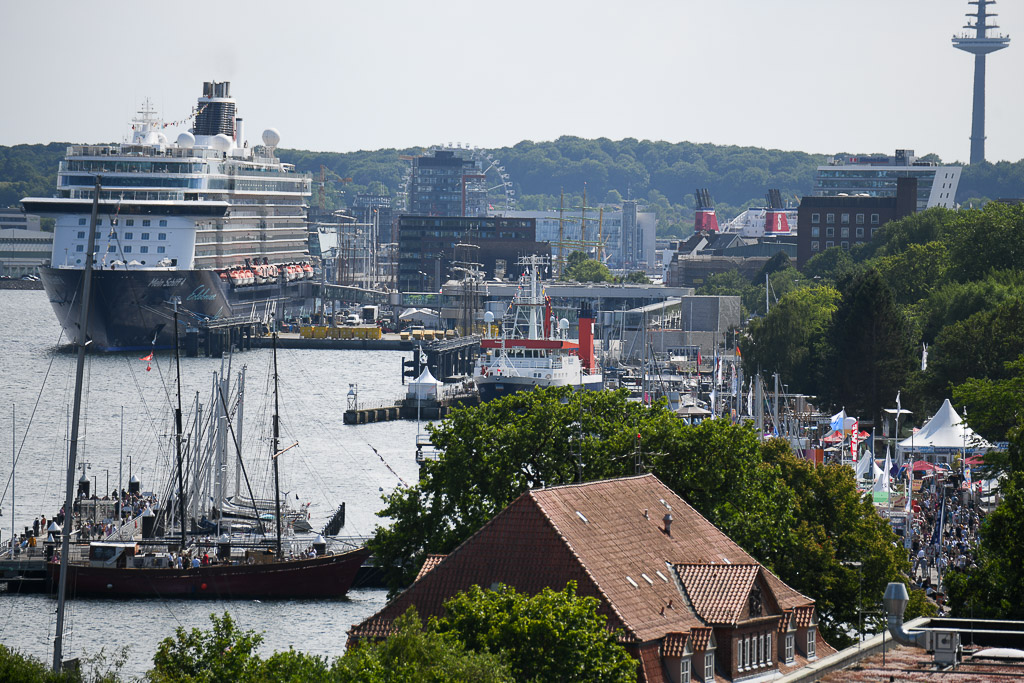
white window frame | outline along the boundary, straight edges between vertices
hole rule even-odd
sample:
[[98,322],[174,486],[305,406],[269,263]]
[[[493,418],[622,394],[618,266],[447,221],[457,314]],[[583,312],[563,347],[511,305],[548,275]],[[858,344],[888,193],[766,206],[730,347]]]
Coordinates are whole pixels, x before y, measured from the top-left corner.
[[786,635],[785,640],[785,661],[789,663],[793,662],[795,655],[795,635],[791,633]]
[[704,667],[704,682],[709,683],[714,681],[714,660],[715,656],[713,651],[705,652]]
[[769,631],[766,635],[766,661],[769,666],[773,663],[772,638],[772,633]]
[[808,659],[816,658],[816,630],[812,627],[808,629],[807,636],[807,655]]
[[680,667],[680,683],[690,683],[691,679],[691,662],[689,657],[681,658]]
[[758,635],[758,662],[759,666],[765,666],[765,638],[763,633]]

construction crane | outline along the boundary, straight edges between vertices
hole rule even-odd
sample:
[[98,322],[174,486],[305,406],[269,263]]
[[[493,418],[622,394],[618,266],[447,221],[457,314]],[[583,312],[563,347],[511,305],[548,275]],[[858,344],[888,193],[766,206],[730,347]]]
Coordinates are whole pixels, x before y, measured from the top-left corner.
[[354,181],[351,177],[343,178],[324,165],[321,165],[318,183],[318,206],[321,213],[326,213],[326,186],[329,177],[334,180],[342,184],[346,184]]

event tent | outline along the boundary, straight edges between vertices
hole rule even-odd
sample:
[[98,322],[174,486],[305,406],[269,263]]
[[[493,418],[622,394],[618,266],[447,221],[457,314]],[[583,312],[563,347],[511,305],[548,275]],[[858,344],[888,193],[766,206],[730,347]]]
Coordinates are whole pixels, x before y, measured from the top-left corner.
[[992,449],[993,445],[975,433],[954,410],[947,398],[941,407],[925,425],[912,436],[899,442],[898,451],[901,455],[913,457],[913,454],[935,455],[938,462],[949,462],[953,455],[966,451],[967,454],[983,453]]

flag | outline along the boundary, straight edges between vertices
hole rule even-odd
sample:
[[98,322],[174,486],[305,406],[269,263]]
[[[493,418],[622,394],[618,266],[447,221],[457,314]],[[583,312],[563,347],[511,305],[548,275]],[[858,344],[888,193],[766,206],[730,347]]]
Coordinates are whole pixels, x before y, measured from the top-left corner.
[[845,424],[846,417],[845,408],[838,413],[832,416],[830,422],[830,426],[833,431],[843,431]]
[[946,497],[942,496],[942,503],[940,513],[936,522],[933,534],[931,541],[932,545],[939,545],[942,539],[945,514]]
[[741,353],[740,348],[737,344],[735,354],[737,358],[741,358]]
[[754,380],[752,377],[749,387],[748,395],[747,400],[747,414],[753,417],[754,413]]
[[922,344],[922,352],[921,367],[921,371],[927,371],[927,363],[928,357],[927,344]]
[[969,465],[965,465],[964,470],[964,477],[965,483],[967,488],[970,489],[972,485],[972,476],[971,469]]
[[876,478],[872,489],[874,493],[888,493],[890,486],[890,471],[892,467],[892,462],[890,454],[887,449],[886,459],[884,466]]
[[153,359],[153,353],[152,351],[147,355],[138,359],[147,362],[147,366],[146,370],[147,372],[151,371],[151,363],[150,363]]
[[899,390],[897,394],[896,400],[897,416],[901,410],[900,392]]
[[717,415],[717,388],[712,388],[710,395],[710,403],[711,411],[713,416]]

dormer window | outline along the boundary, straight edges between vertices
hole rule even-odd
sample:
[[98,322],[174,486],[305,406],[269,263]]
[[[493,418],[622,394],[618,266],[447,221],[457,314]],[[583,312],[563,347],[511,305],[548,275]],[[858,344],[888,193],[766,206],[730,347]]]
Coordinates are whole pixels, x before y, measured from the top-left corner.
[[812,627],[807,630],[807,658],[812,659],[816,657],[816,630]]
[[704,662],[704,675],[703,680],[707,683],[714,681],[714,663],[715,659],[713,650],[705,653]]
[[688,657],[682,659],[680,665],[680,683],[690,683],[691,679],[691,661]]
[[785,663],[793,663],[795,652],[795,634],[787,634],[785,641]]

